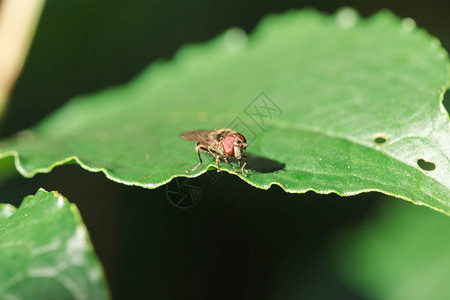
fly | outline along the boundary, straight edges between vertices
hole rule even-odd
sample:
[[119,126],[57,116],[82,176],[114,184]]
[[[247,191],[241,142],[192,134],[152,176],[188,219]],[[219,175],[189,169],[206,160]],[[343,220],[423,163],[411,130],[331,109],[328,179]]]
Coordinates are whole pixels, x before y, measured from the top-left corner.
[[[211,130],[194,130],[181,133],[179,136],[183,139],[197,142],[195,150],[198,154],[200,162],[191,170],[185,172],[187,173],[195,171],[202,163],[200,152],[207,152],[214,156],[216,160],[217,172],[220,172],[220,159],[222,159],[234,169],[235,173],[237,173],[236,169],[227,159],[234,156],[237,159],[243,175],[247,177],[245,167],[249,158],[243,154],[247,147],[247,143],[245,137],[241,134],[230,129],[224,128],[225,129]],[[245,162],[242,164],[242,158],[246,158]]]

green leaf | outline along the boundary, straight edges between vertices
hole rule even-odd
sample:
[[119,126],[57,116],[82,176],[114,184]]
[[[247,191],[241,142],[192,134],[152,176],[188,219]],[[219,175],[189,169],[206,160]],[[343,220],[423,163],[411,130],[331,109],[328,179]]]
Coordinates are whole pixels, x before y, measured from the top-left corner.
[[[249,38],[239,29],[231,29],[207,44],[184,47],[172,61],[155,63],[129,84],[75,99],[31,130],[23,132],[0,144],[2,156],[15,156],[17,168],[22,175],[30,177],[39,172],[48,172],[55,166],[74,161],[87,170],[104,172],[109,179],[122,183],[150,188],[161,186],[194,166],[198,159],[193,149],[196,144],[179,139],[179,132],[196,129],[216,129],[236,125],[249,139],[249,176],[242,179],[254,186],[265,189],[276,183],[288,192],[302,193],[311,190],[321,193],[335,193],[349,195],[370,191],[377,191],[428,206],[450,215],[450,146],[450,129],[448,115],[442,105],[442,99],[449,82],[448,56],[437,40],[422,30],[415,28],[412,19],[400,20],[388,12],[381,12],[366,20],[360,18],[351,9],[344,9],[331,17],[311,10],[297,11],[267,17]],[[210,155],[203,154],[205,165],[189,176],[198,176],[215,163]],[[435,170],[426,171],[417,164],[420,159],[431,163]],[[262,119],[256,115],[257,110],[267,116]],[[222,168],[232,173],[230,166],[222,164]],[[380,137],[387,140],[380,144]],[[270,109],[264,108],[264,100]]]
[[6,204],[0,204],[0,294],[2,299],[110,299],[103,270],[93,250],[86,228],[76,207],[56,192],[47,192],[41,189],[35,195],[26,197],[17,211],[13,206]]
[[411,300],[428,299],[450,299],[450,287],[448,283],[450,276],[450,237],[449,233],[450,221],[447,217],[438,214],[434,212],[413,207],[405,207],[399,203],[384,206],[380,212],[365,224],[349,232],[344,233],[337,239],[332,251],[335,263],[344,280],[367,295],[367,299],[407,299]]

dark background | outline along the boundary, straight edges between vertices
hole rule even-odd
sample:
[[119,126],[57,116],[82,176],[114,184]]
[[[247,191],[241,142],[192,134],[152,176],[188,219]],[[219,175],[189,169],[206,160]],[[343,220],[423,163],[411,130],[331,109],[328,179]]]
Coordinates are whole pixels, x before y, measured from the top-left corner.
[[[353,290],[342,281],[329,260],[329,239],[344,228],[359,224],[379,207],[398,200],[373,193],[344,198],[335,195],[287,194],[274,185],[268,192],[252,188],[234,176],[222,174],[214,184],[207,175],[202,176],[203,195],[198,205],[188,210],[177,209],[168,202],[164,187],[154,190],[123,186],[109,181],[101,174],[89,173],[74,164],[57,168],[49,174],[40,174],[31,179],[16,177],[0,185],[2,200],[18,205],[24,196],[35,193],[39,187],[60,192],[79,207],[98,255],[103,264],[114,298],[197,299],[366,299],[364,295]],[[109,86],[125,83],[155,60],[170,58],[184,44],[205,42],[230,27],[239,26],[249,33],[266,14],[309,6],[330,13],[343,6],[353,6],[365,17],[387,7],[400,17],[411,17],[423,28],[440,39],[446,49],[450,49],[450,6],[447,0],[425,1],[220,1],[68,0],[47,0],[27,61],[10,98],[10,105],[0,133],[6,136],[34,125],[75,95],[93,92]]]

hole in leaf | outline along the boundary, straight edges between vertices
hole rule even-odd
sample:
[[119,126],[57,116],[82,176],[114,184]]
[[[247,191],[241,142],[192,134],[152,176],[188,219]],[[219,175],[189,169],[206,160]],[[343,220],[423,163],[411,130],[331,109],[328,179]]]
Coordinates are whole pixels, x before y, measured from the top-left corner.
[[384,144],[387,140],[387,138],[383,136],[378,136],[374,138],[374,142],[377,144]]
[[449,89],[445,92],[443,100],[443,105],[447,112],[448,114],[450,111],[450,89]]
[[417,162],[418,166],[422,169],[426,171],[432,171],[436,169],[436,165],[432,162],[425,161],[424,159],[418,159]]

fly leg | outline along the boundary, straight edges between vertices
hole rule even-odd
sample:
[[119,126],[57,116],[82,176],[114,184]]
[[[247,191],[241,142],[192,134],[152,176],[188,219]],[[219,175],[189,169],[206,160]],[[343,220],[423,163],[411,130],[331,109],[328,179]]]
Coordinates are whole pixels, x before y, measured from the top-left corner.
[[[243,155],[241,158],[238,162],[239,162],[239,167],[240,165],[242,173],[246,178],[247,176],[246,172],[248,171],[244,170],[244,169],[248,161],[248,157]],[[245,156],[246,160],[242,166],[241,165],[242,158],[244,158]]]
[[201,154],[200,156],[201,147],[198,143],[197,146],[195,148],[196,152],[197,151],[199,159],[199,163],[192,169],[191,170],[187,170],[186,173],[189,173],[195,171],[202,163]]
[[216,162],[217,168],[217,172],[221,172],[220,165],[220,160],[219,156],[216,156]]
[[235,173],[237,174],[237,172],[234,166],[230,163],[229,162],[227,158],[228,157],[224,157],[224,161],[233,168]]
[[217,170],[217,172],[221,172],[220,165],[220,155],[210,147],[207,150],[210,154],[214,156],[216,160]]

